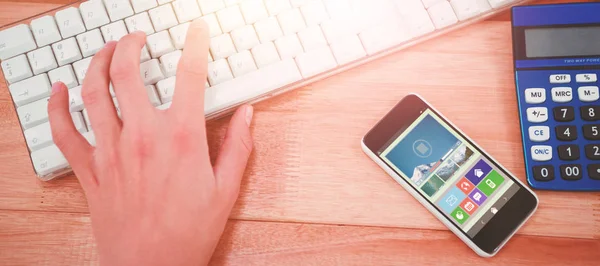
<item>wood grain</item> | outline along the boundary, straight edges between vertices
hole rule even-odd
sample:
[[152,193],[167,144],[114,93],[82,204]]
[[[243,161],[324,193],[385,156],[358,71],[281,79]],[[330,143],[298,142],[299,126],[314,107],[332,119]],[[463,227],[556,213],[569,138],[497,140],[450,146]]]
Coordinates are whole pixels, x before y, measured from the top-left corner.
[[[213,260],[214,264],[239,265],[292,264],[315,265],[332,264],[381,265],[482,264],[482,260],[476,256],[361,152],[360,139],[373,124],[407,93],[419,92],[511,171],[524,180],[523,161],[513,76],[509,16],[505,13],[491,19],[416,46],[256,105],[254,126],[255,150],[245,177],[240,198],[232,215],[232,221]],[[0,80],[0,261],[16,265],[68,265],[95,264],[97,260],[90,229],[85,198],[74,176],[46,183],[35,178],[7,87]],[[540,263],[562,265],[572,262],[586,266],[600,261],[600,234],[600,193],[578,193],[538,191],[541,201],[540,210],[499,256],[484,263],[511,265]],[[0,1],[0,26],[73,2],[65,0],[38,1]],[[229,118],[208,122],[211,154],[214,159]]]

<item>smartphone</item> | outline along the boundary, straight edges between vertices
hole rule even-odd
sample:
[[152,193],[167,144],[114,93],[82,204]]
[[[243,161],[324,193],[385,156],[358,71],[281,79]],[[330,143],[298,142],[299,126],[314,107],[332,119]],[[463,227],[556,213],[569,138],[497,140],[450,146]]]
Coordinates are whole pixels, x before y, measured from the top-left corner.
[[494,256],[536,210],[538,205],[538,198],[527,186],[523,184],[421,97],[412,93],[403,99],[363,137],[362,144],[363,151],[464,242],[480,256],[489,257]]

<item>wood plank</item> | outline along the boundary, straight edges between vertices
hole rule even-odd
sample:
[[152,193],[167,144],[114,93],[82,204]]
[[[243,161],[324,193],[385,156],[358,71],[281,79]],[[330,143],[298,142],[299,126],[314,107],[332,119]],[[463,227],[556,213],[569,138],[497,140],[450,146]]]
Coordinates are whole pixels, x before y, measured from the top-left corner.
[[[495,258],[489,259],[480,258],[448,231],[398,229],[390,228],[324,225],[243,221],[230,221],[212,260],[211,265],[435,265],[595,265],[600,259],[600,240],[538,237],[534,236],[516,236]],[[84,214],[19,211],[0,211],[0,260],[7,265],[97,265],[98,256],[92,234],[89,216]]]
[[[232,217],[238,219],[263,220],[439,229],[444,229],[441,224],[363,154],[360,148],[360,139],[373,124],[407,93],[419,92],[517,176],[524,180],[523,162],[511,60],[510,24],[506,22],[484,22],[359,67],[257,105],[256,118],[253,129],[256,142],[256,148],[244,181],[240,198]],[[0,177],[0,209],[14,209],[75,212],[87,212],[85,199],[75,179],[71,177],[47,183],[35,181],[23,139],[6,89],[3,84],[0,93],[0,146],[4,148],[0,152]],[[525,234],[590,238],[600,238],[600,193],[539,192],[542,204],[537,214],[523,230]],[[213,159],[228,118],[209,123]]]

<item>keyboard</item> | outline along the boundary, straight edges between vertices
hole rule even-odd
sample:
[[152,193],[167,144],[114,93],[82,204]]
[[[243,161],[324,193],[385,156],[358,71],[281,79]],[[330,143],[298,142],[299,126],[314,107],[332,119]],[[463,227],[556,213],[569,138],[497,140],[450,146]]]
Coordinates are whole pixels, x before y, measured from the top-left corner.
[[[206,85],[205,114],[209,119],[228,113],[241,104],[255,102],[307,84],[445,32],[490,16],[508,7],[525,1],[517,0],[182,0],[94,0],[79,2],[52,13],[41,14],[35,18],[0,29],[0,57],[2,70],[18,116],[30,154],[34,170],[42,180],[48,180],[70,172],[69,165],[53,142],[48,121],[47,106],[52,82],[63,81],[69,89],[70,107],[75,127],[94,145],[94,135],[81,95],[81,85],[92,57],[108,41],[116,40],[133,31],[144,31],[147,35],[147,43],[141,54],[140,74],[146,86],[148,99],[158,109],[168,109],[174,93],[177,63],[181,55],[188,26],[194,19],[203,19],[210,27],[210,52]],[[114,98],[115,109],[119,110],[118,101]]]

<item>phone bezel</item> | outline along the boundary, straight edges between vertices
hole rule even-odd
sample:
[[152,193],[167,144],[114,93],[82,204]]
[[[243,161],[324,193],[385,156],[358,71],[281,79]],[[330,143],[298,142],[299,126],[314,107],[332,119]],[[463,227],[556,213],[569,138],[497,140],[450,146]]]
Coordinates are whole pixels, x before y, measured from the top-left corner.
[[[501,165],[439,112],[418,95],[412,94],[405,97],[368,132],[363,139],[363,148],[369,155],[375,161],[416,198],[453,232],[481,256],[489,257],[495,255],[499,250],[536,210],[539,202],[536,195],[525,185]],[[519,190],[484,227],[475,237],[471,238],[457,226],[434,205],[418,192],[417,188],[408,183],[401,174],[395,171],[378,156],[379,151],[411,125],[427,108],[443,120],[451,128],[465,139],[469,144],[480,152],[487,160],[491,162],[516,184],[520,186]]]

